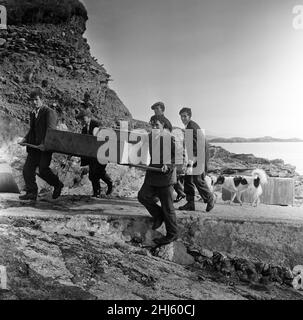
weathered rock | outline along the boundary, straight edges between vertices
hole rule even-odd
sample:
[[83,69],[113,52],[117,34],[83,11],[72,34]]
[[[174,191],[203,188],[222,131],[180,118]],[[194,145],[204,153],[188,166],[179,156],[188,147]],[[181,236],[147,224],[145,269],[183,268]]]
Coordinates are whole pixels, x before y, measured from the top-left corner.
[[[273,281],[268,277],[266,282],[256,283],[246,271],[248,267],[242,267],[235,273],[230,274],[224,271],[228,262],[232,264],[232,260],[239,260],[239,265],[248,266],[251,262],[217,252],[215,255],[222,264],[221,272],[216,272],[212,265],[202,266],[197,262],[183,267],[176,263],[152,255],[147,248],[141,248],[143,238],[149,237],[154,238],[157,234],[151,234],[152,219],[138,215],[130,216],[130,201],[93,200],[79,195],[78,197],[65,197],[56,201],[39,201],[31,208],[1,197],[4,206],[0,211],[0,264],[7,267],[9,289],[6,293],[0,292],[0,298],[24,299],[29,298],[86,299],[139,299],[235,299],[302,299],[302,294],[282,284]],[[173,258],[172,244],[168,248],[162,247],[157,251],[163,253],[163,257]],[[284,269],[271,264],[267,269],[277,269],[279,275]],[[193,246],[187,251],[181,247],[182,254],[195,250]],[[185,242],[181,239],[175,242],[184,246]],[[135,243],[131,241],[126,243],[131,238],[140,240]],[[128,209],[123,216],[121,209]],[[135,205],[131,210],[137,210]],[[101,215],[100,209],[105,210]],[[270,284],[267,288],[264,283]]]
[[201,255],[208,258],[212,258],[213,256],[213,252],[207,249],[204,248],[200,250]]
[[156,251],[156,255],[161,258],[170,261],[183,265],[189,265],[193,264],[195,260],[192,256],[187,253],[187,250],[183,243],[178,241],[176,241],[166,245],[162,246],[158,249]]
[[64,23],[69,21],[75,16],[80,17],[85,21],[88,19],[86,10],[84,6],[80,1],[76,0],[63,0],[59,2],[52,2],[45,0],[38,0],[33,3],[21,1],[3,0],[2,4],[6,6],[7,10],[8,21],[8,25],[23,24],[41,23],[52,24]]
[[303,275],[301,274],[297,274],[299,275],[295,276],[292,282],[292,285],[294,289],[299,290],[303,290]]
[[295,277],[296,276],[300,274],[303,274],[303,267],[302,265],[298,265],[294,267],[292,271],[292,273]]

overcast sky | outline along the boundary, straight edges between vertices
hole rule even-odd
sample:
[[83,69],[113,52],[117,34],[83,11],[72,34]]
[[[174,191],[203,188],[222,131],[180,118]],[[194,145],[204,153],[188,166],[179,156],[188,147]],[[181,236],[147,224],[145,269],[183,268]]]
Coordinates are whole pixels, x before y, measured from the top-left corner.
[[110,85],[130,111],[134,118],[147,121],[151,115],[150,105],[159,100],[163,101],[167,108],[166,115],[174,125],[182,126],[178,113],[181,107],[192,107],[193,119],[209,133],[228,137],[233,136],[254,137],[268,135],[284,138],[291,137],[303,137],[303,30],[294,30],[292,23],[295,16],[292,12],[294,6],[300,4],[300,0],[113,0],[83,0],[89,15],[86,34],[92,53],[111,75],[114,80]]

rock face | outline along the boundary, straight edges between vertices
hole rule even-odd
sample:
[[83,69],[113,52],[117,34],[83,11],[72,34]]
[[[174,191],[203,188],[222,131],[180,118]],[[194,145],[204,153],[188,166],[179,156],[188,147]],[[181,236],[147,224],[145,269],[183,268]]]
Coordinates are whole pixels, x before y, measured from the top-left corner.
[[[1,3],[6,6],[8,13],[8,30],[1,30],[0,61],[0,156],[13,167],[15,179],[22,191],[23,187],[22,168],[26,157],[25,148],[20,148],[17,144],[16,137],[22,137],[28,129],[30,106],[28,96],[32,89],[39,86],[43,89],[45,104],[56,110],[60,118],[64,120],[70,131],[79,131],[79,126],[75,119],[75,115],[82,108],[81,101],[88,100],[91,104],[91,109],[95,117],[100,120],[103,126],[110,127],[118,120],[131,120],[132,116],[114,91],[109,87],[110,77],[103,65],[98,64],[91,54],[87,41],[83,36],[86,27],[87,13],[82,3],[77,0],[37,0],[33,1],[15,0],[7,0]],[[74,188],[75,192],[86,184],[87,194],[91,194],[91,187],[87,177],[82,175],[78,158],[70,159],[64,156],[54,155],[53,168],[62,178],[66,186]],[[40,190],[48,190],[48,186],[38,179]]]
[[[28,123],[29,106],[28,95],[33,87],[41,86],[44,90],[44,99],[46,104],[61,112],[61,117],[65,119],[70,130],[77,129],[75,117],[85,94],[92,104],[92,111],[96,118],[100,119],[105,126],[111,126],[115,120],[120,119],[131,120],[131,114],[108,84],[111,79],[105,68],[97,63],[95,58],[91,57],[89,45],[83,35],[86,27],[87,13],[84,7],[78,0],[52,1],[43,0],[31,1],[18,1],[8,0],[4,2],[8,10],[8,30],[1,31],[0,62],[0,94],[1,98],[0,111],[1,123],[5,115],[14,120],[18,124]],[[11,128],[10,135],[17,134],[17,129]],[[1,124],[0,135],[5,133]]]
[[55,0],[51,1],[43,0],[24,0],[5,0],[1,3],[6,6],[8,15],[8,25],[25,24],[36,24],[40,23],[49,24],[58,24],[62,23],[67,22],[74,16],[81,17],[85,22],[88,18],[86,10],[84,6],[80,1],[76,0]]

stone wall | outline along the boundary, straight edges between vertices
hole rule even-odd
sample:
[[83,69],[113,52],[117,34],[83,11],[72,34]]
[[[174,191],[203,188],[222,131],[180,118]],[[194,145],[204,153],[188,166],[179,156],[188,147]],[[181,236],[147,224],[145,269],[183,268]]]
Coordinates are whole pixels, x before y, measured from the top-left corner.
[[243,220],[211,218],[201,218],[194,222],[185,222],[183,235],[186,240],[195,245],[204,248],[214,251],[219,251],[229,255],[233,255],[249,259],[259,260],[267,263],[271,263],[292,268],[295,266],[303,263],[303,223],[295,223],[267,221],[247,221]]

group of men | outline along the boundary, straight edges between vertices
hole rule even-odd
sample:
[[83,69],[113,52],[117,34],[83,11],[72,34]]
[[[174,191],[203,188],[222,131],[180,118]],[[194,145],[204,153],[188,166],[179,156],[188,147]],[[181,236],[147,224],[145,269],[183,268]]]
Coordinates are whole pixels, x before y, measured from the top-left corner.
[[[167,244],[174,241],[178,238],[178,230],[174,205],[173,194],[173,190],[180,191],[180,181],[177,180],[177,171],[174,163],[175,149],[175,139],[171,134],[171,163],[168,164],[163,161],[164,145],[160,150],[160,163],[153,163],[152,150],[153,143],[149,143],[151,159],[150,167],[155,168],[161,168],[161,171],[147,170],[144,182],[138,194],[138,201],[143,204],[153,218],[154,222],[152,228],[154,230],[158,229],[164,221],[166,230],[166,236],[154,239],[155,243],[161,245]],[[206,210],[208,212],[214,208],[214,197],[204,180],[207,168],[207,143],[204,151],[206,154],[204,172],[185,174],[184,179],[184,192],[187,202],[184,206],[179,207],[179,210],[195,211],[195,186],[204,201],[207,205]],[[193,140],[191,146],[187,147],[193,147],[191,159],[188,159],[188,166],[192,168],[197,164],[198,149],[198,131],[200,128],[198,124],[192,120],[192,112],[190,108],[182,108],[179,113],[186,130],[193,130]],[[155,111],[155,115],[151,117],[150,122],[152,128],[160,132],[160,140],[165,141],[165,135],[169,135],[172,130],[172,126],[169,120],[164,116],[165,106],[163,102],[157,102],[150,108]],[[155,198],[160,200],[160,205],[155,200]],[[153,136],[150,134],[150,141]],[[181,194],[178,194],[179,199]]]
[[[159,132],[160,158],[160,163],[153,163],[153,151],[152,134],[149,135],[149,152],[151,156],[151,161],[146,173],[144,182],[138,194],[138,199],[145,207],[153,218],[153,230],[157,229],[165,222],[166,236],[154,240],[158,245],[170,243],[178,238],[178,230],[174,205],[173,193],[174,187],[177,193],[177,201],[186,196],[187,203],[178,209],[191,211],[195,211],[195,186],[207,206],[206,211],[212,210],[214,206],[214,198],[204,179],[206,169],[198,174],[187,174],[183,177],[184,183],[184,191],[180,181],[177,177],[176,166],[174,162],[175,152],[175,140],[171,133],[173,128],[169,120],[164,116],[165,106],[163,102],[157,102],[150,107],[155,113],[150,120],[151,127]],[[30,128],[27,134],[19,144],[27,146],[28,155],[23,170],[23,174],[27,193],[19,197],[23,200],[37,200],[38,190],[36,179],[36,168],[40,169],[38,175],[54,188],[52,196],[54,200],[59,197],[64,185],[49,167],[53,154],[45,149],[44,145],[47,129],[57,129],[57,116],[54,110],[44,105],[42,99],[43,93],[40,88],[33,90],[30,96],[33,109],[30,115]],[[89,158],[81,158],[81,166],[89,166],[89,178],[92,184],[94,197],[101,197],[100,178],[107,184],[107,195],[111,194],[113,187],[113,183],[106,171],[106,165],[100,164],[97,159]],[[185,128],[193,131],[193,155],[188,161],[188,166],[194,167],[198,160],[197,144],[197,132],[200,128],[197,123],[192,120],[192,113],[190,108],[182,108],[179,113]],[[82,124],[82,134],[88,134],[92,135],[95,128],[100,127],[101,123],[94,119],[89,108],[83,108],[75,118]],[[170,139],[171,155],[172,161],[167,164],[163,159],[163,143],[165,137]]]

